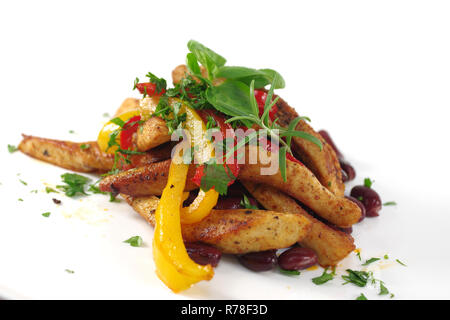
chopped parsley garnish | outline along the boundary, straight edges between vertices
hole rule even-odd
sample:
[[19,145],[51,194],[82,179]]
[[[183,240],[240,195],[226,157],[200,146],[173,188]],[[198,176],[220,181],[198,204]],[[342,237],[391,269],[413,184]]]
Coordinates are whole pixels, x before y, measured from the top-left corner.
[[367,261],[363,264],[362,265],[362,266],[366,266],[370,264],[379,260],[381,259],[379,258],[372,258],[368,260],[365,260]]
[[204,165],[204,174],[201,180],[201,188],[203,191],[207,191],[214,187],[215,191],[222,195],[227,193],[228,184],[236,178],[226,164],[218,164],[214,162],[214,159],[212,159]]
[[88,189],[88,191],[89,191],[95,194],[102,194],[106,195],[107,193],[108,192],[104,192],[99,189],[99,187],[95,184],[91,184]]
[[241,201],[240,205],[244,207],[246,209],[253,209],[257,210],[259,208],[256,206],[251,204],[251,203],[248,198],[244,193],[243,195],[243,199]]
[[81,144],[80,147],[80,149],[84,150],[87,149],[88,149],[92,146],[89,144]]
[[402,262],[398,259],[396,259],[396,262],[403,266],[407,267],[407,265]]
[[383,203],[383,206],[395,206],[398,204],[394,201],[390,201],[390,202]]
[[41,216],[48,217],[49,217],[51,213],[50,212],[46,212],[41,214],[43,215]]
[[69,197],[73,197],[77,195],[78,194],[84,195],[88,195],[85,191],[85,185],[91,180],[88,178],[77,174],[71,173],[66,173],[60,176],[65,184],[66,185],[58,185],[57,188],[65,192],[65,194]]
[[19,180],[23,185],[27,186],[28,184],[28,183],[20,179]]
[[47,187],[46,186],[45,191],[47,194],[52,193],[60,193],[54,189],[50,187]]
[[24,200],[22,198],[18,198],[18,201],[23,202]]
[[7,145],[9,153],[13,153],[17,151],[18,149],[16,146],[8,144],[8,147]]
[[36,193],[34,194],[38,193],[38,190],[31,190],[30,193]]
[[109,201],[112,202],[120,203],[121,201],[121,200],[116,198],[116,196],[112,195],[114,194],[110,192],[110,197]]
[[384,259],[387,260],[389,259],[389,257],[386,253],[386,255],[384,255]]
[[383,282],[380,281],[380,290],[379,295],[385,295],[389,294],[389,290],[384,286]]
[[360,251],[357,251],[356,254],[359,260],[361,261],[362,260]]
[[131,246],[136,247],[140,247],[142,245],[143,241],[141,237],[139,236],[134,236],[124,241],[124,243],[129,243]]
[[317,277],[312,279],[312,282],[317,285],[321,285],[333,279],[335,275],[335,271],[333,270],[332,272],[328,273],[327,272],[328,268],[326,268],[321,276]]
[[103,114],[103,117],[108,118],[110,118],[110,114],[106,112],[106,113]]
[[361,295],[356,298],[356,300],[368,300],[364,294],[362,292]]
[[372,184],[373,186],[374,181],[373,181],[369,178],[365,178],[364,181],[364,186],[368,187],[366,188],[371,188]]
[[74,274],[75,272],[74,271],[69,269],[65,269],[66,272],[70,274]]
[[349,269],[346,270],[348,274],[341,277],[347,282],[343,283],[344,284],[351,283],[360,287],[364,287],[368,284],[367,283],[371,276],[371,272],[362,271],[358,271]]
[[69,130],[70,135],[71,134],[74,134],[76,132],[73,130]]
[[299,276],[301,273],[297,270],[287,270],[279,268],[280,272],[281,273],[285,275],[292,276]]

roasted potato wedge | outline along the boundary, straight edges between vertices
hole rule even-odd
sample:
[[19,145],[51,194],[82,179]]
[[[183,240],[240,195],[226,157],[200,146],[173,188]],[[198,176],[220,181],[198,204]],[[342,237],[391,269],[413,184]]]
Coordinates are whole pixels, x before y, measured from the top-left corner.
[[[323,186],[319,182],[311,171],[306,167],[297,163],[289,161],[287,163],[287,177],[289,177],[287,182],[284,182],[279,171],[273,175],[262,175],[261,171],[265,166],[258,161],[254,164],[242,164],[238,179],[245,181],[257,182],[270,185],[290,195],[303,203],[323,218],[340,227],[349,227],[359,220],[361,212],[358,206],[352,202],[344,198],[337,197]],[[116,175],[105,178],[100,184],[100,190],[116,193],[123,193],[128,195],[137,196],[160,195],[167,182],[167,178],[170,164],[170,160],[156,163],[140,168],[123,172]],[[195,170],[195,166],[191,164],[187,181],[186,190],[191,190],[196,188],[191,181]],[[246,159],[249,159],[249,150],[258,147],[252,146],[246,147]],[[265,153],[252,150],[251,153],[260,155]]]
[[[315,175],[320,182],[324,186],[338,197],[344,197],[345,186],[342,180],[342,176],[341,169],[337,155],[333,149],[307,122],[302,120],[297,125],[296,130],[303,131],[316,137],[322,141],[323,149],[321,150],[313,143],[304,139],[296,137],[292,137],[292,149],[300,159]],[[298,117],[298,113],[283,100],[280,97],[276,104],[278,110],[275,117],[279,119],[279,125],[286,127],[289,125],[290,121]]]
[[[361,215],[361,211],[356,204],[345,198],[336,196],[322,185],[308,168],[300,164],[287,160],[286,171],[287,182],[283,181],[280,171],[273,175],[262,175],[261,171],[266,165],[261,164],[258,157],[258,163],[242,165],[239,174],[239,179],[243,181],[257,182],[266,184],[274,187],[286,193],[300,201],[326,220],[340,227],[349,227],[358,221]],[[249,159],[249,153],[262,155],[253,149],[257,146],[249,146],[246,150],[246,159]]]
[[129,111],[136,110],[139,108],[140,101],[138,100],[140,99],[130,98],[126,98],[121,105],[117,110],[114,116],[115,117]]
[[[235,254],[242,254],[250,252],[255,252],[288,247],[305,238],[310,230],[311,226],[311,222],[303,216],[297,214],[276,212],[263,210],[251,210],[243,209],[241,210],[214,210],[204,219],[198,223],[187,225],[182,225],[182,231],[183,239],[187,242],[202,242],[213,245],[219,249],[224,253]],[[127,202],[143,217],[154,226],[154,213],[158,204],[158,198],[154,196],[138,198],[129,197],[125,195]]]
[[[170,164],[172,160],[167,160],[159,162],[121,172],[117,174],[108,176],[101,181],[99,185],[100,190],[107,192],[111,192],[115,194],[122,193],[127,195],[131,195],[136,197],[154,195],[161,195],[163,190],[167,183]],[[191,165],[189,169],[186,185],[186,191],[190,191],[199,188],[191,182],[195,172],[195,165]]]
[[[49,163],[71,170],[82,172],[94,172],[103,173],[109,171],[113,165],[113,155],[102,152],[95,141],[91,142],[78,143],[74,142],[49,139],[25,135],[23,135],[23,139],[18,147],[20,151],[30,156]],[[82,149],[80,145],[85,145],[89,147]]]
[[165,122],[162,118],[158,117],[151,117],[139,128],[136,134],[136,143],[139,151],[146,151],[160,145],[165,143],[171,140],[167,126]]
[[310,215],[290,197],[282,192],[272,187],[266,185],[249,182],[243,182],[244,186],[257,201],[268,210],[300,214],[308,219],[311,223],[311,229],[307,236],[299,243],[303,246],[312,249],[317,253],[319,264],[324,267],[330,266],[334,266],[351,252],[355,249],[353,238],[349,235],[343,232],[333,229]]

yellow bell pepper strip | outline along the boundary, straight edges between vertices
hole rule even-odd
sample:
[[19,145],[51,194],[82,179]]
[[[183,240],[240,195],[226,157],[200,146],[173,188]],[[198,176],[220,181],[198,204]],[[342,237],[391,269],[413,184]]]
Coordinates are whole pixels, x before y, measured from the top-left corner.
[[[101,151],[111,154],[114,154],[119,148],[116,146],[109,147],[109,142],[112,134],[118,131],[121,127],[112,119],[105,124],[101,130],[98,136],[97,142]],[[139,116],[140,114],[139,110],[133,110],[124,113],[115,118],[119,119],[125,123],[130,119],[135,116]],[[120,139],[120,133],[116,137],[116,141],[119,146],[121,142]]]
[[169,171],[168,183],[164,189],[155,213],[155,231],[153,243],[155,264],[158,277],[171,289],[176,292],[186,289],[196,282],[203,280],[210,280],[215,274],[211,265],[203,266],[195,263],[188,255],[184,244],[181,232],[180,210],[182,203],[184,189],[189,165],[182,163],[182,161],[172,161]]
[[[214,154],[214,148],[212,142],[206,137],[206,126],[202,119],[196,111],[189,107],[183,104],[184,105],[180,108],[180,112],[185,112],[186,116],[185,129],[189,134],[191,138],[191,144],[194,148],[194,156],[198,163],[203,163],[209,160]],[[219,195],[215,190],[212,189],[206,192],[200,190],[198,196],[189,207],[183,208],[181,210],[181,224],[192,224],[200,221],[208,215],[217,203]]]
[[211,189],[206,192],[200,190],[198,195],[191,205],[187,207],[181,208],[181,224],[192,224],[200,221],[204,219],[208,215],[217,203],[219,195],[220,194],[213,189]]

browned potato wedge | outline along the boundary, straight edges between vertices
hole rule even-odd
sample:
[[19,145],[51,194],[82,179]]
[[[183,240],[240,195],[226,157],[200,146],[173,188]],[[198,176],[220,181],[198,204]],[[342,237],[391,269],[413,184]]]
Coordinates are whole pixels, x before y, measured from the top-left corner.
[[[187,242],[204,242],[215,246],[224,253],[235,254],[239,254],[262,251],[273,249],[285,248],[290,246],[306,237],[311,227],[311,224],[308,219],[298,214],[284,213],[262,210],[212,210],[209,216],[196,224],[186,225],[182,225],[182,231],[183,239]],[[143,217],[154,226],[154,213],[158,204],[158,198],[154,196],[139,198],[134,198],[125,196],[129,204]]]
[[[113,155],[108,154],[101,152],[96,142],[75,143],[75,142],[55,140],[31,136],[23,135],[23,139],[19,145],[19,150],[30,156],[49,163],[68,169],[80,172],[96,172],[103,173],[109,171],[113,165]],[[90,147],[82,149],[81,146],[83,144]]]
[[[179,83],[182,79],[186,77],[186,74],[190,74],[186,65],[183,64],[178,66],[172,71],[172,79],[174,84],[175,84]],[[202,66],[200,66],[203,77],[208,77],[206,69]],[[192,78],[199,82],[201,81],[195,77]]]
[[171,140],[168,129],[165,122],[162,118],[158,117],[151,117],[139,128],[136,134],[136,140],[137,146],[139,151],[146,151],[167,142]]
[[[172,75],[173,83],[175,84],[179,83],[182,79],[186,77],[186,74],[190,74],[186,65],[179,65],[172,71]],[[217,78],[213,80],[213,85],[218,85],[222,83],[225,79],[221,78]],[[200,66],[201,71],[204,78],[208,78],[207,70],[202,66]],[[200,83],[200,80],[196,77],[194,75],[193,79]]]
[[330,266],[334,266],[351,252],[355,249],[353,238],[349,235],[331,228],[322,222],[316,219],[310,215],[290,197],[282,192],[276,189],[266,185],[249,182],[243,182],[243,184],[253,197],[268,210],[300,214],[308,219],[312,224],[310,232],[307,235],[300,243],[303,246],[311,249],[317,252],[319,264],[324,267]]
[[131,98],[126,98],[121,105],[117,110],[114,116],[115,117],[116,117],[121,114],[129,111],[136,110],[139,108],[139,103],[140,105],[139,99]]
[[[305,166],[289,161],[287,163],[287,173],[288,181],[284,182],[279,171],[273,175],[262,175],[260,170],[266,166],[258,162],[255,164],[248,164],[242,165],[238,178],[244,181],[249,181],[262,183],[270,185],[292,196],[306,205],[323,218],[340,227],[349,227],[359,220],[361,212],[358,206],[345,198],[337,197],[320,184],[311,171]],[[160,195],[166,184],[170,164],[170,160],[156,163],[140,168],[120,173],[106,178],[100,184],[101,191],[109,191],[115,193],[123,193],[128,195],[137,196]],[[191,165],[189,171],[186,190],[191,190],[196,188],[191,181],[195,170],[195,165]],[[256,147],[246,147],[247,153],[246,159],[249,159],[248,153],[250,148]]]
[[[170,164],[172,160],[167,160],[159,162],[121,172],[117,174],[108,176],[101,181],[99,185],[100,190],[107,192],[112,192],[115,194],[122,193],[127,195],[131,195],[136,197],[154,195],[161,195],[167,183]],[[197,189],[198,187],[191,181],[195,172],[195,165],[191,165],[189,169],[186,185],[186,191]]]
[[[305,121],[300,121],[297,125],[296,130],[307,132],[321,140],[323,145],[323,150],[321,151],[316,145],[311,142],[301,138],[293,137],[292,142],[292,148],[302,161],[315,175],[320,182],[324,186],[338,197],[344,197],[345,186],[342,180],[341,168],[336,154],[332,147]],[[279,124],[282,126],[287,127],[294,118],[298,117],[298,113],[283,100],[280,97],[277,103],[278,110],[275,117],[279,119]]]
[[[287,161],[286,172],[287,182],[283,181],[280,171],[273,175],[261,175],[261,169],[268,166],[262,165],[259,161],[255,164],[246,164],[242,166],[239,175],[239,180],[263,183],[274,187],[288,194],[306,205],[323,218],[339,227],[349,227],[357,222],[361,216],[361,212],[359,208],[356,204],[345,198],[338,197],[324,187],[307,167],[291,161]],[[255,146],[249,146],[247,149],[247,155],[246,159],[249,159],[249,152],[256,154],[254,150]]]

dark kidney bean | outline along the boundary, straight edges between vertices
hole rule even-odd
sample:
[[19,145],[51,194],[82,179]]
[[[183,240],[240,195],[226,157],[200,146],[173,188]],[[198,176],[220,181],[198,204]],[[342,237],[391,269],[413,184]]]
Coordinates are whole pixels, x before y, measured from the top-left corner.
[[268,271],[273,269],[277,262],[276,250],[270,250],[266,251],[249,253],[239,256],[238,257],[239,262],[244,266],[249,269],[253,271],[259,272],[264,271]]
[[351,196],[346,196],[347,199],[353,202],[358,205],[358,206],[361,210],[361,217],[358,222],[361,222],[366,216],[366,209],[362,202],[355,198]]
[[197,263],[201,265],[205,265],[209,264],[214,267],[217,266],[221,257],[221,252],[217,248],[201,243],[185,243],[186,250],[190,258]]
[[294,247],[283,252],[278,258],[278,263],[281,268],[287,270],[302,270],[310,267],[317,264],[317,257],[316,253],[312,250],[308,248],[298,247]]
[[337,155],[339,159],[343,158],[343,156],[341,152],[339,150],[334,143],[334,142],[329,134],[326,130],[320,130],[319,133],[328,144],[333,148]]
[[377,192],[372,189],[365,186],[355,186],[351,191],[350,195],[355,198],[362,202],[366,210],[366,217],[374,217],[378,216],[381,209],[382,205],[381,199]]
[[352,165],[350,163],[343,159],[340,159],[340,165],[342,169],[346,174],[347,176],[347,180],[345,181],[352,181],[356,176],[356,172]]
[[242,207],[240,204],[243,198],[242,197],[232,196],[228,196],[226,197],[220,197],[214,209],[220,210],[235,209],[241,209]]
[[[245,208],[241,205],[242,199],[243,201],[243,196],[228,196],[228,195],[225,197],[219,197],[219,199],[214,209],[220,210],[235,209],[241,209]],[[258,203],[257,202],[254,198],[250,197],[248,197],[250,204],[254,206],[258,207]]]

